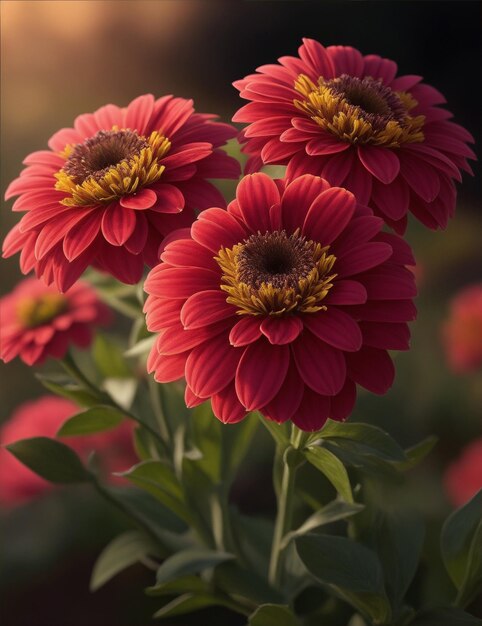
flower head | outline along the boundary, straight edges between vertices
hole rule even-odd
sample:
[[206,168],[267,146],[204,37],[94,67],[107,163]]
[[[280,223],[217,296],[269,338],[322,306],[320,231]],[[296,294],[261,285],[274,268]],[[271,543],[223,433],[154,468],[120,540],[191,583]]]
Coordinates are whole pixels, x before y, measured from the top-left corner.
[[409,333],[406,322],[415,317],[413,276],[404,266],[414,262],[410,249],[398,236],[379,232],[384,222],[356,202],[354,195],[312,175],[302,176],[285,187],[261,173],[245,177],[238,186],[236,198],[225,211],[214,207],[203,212],[189,230],[183,230],[167,244],[161,256],[163,262],[151,271],[144,286],[149,295],[145,307],[148,329],[159,334],[148,361],[148,368],[160,383],[186,377],[186,403],[191,406],[210,398],[215,415],[224,422],[238,422],[250,410],[259,410],[268,418],[280,422],[290,419],[303,430],[318,430],[328,417],[344,420],[354,407],[357,383],[376,393],[385,393],[393,382],[394,368],[387,349],[408,349]]
[[27,278],[18,284],[13,291],[0,299],[2,318],[0,357],[4,362],[8,362],[18,355],[27,365],[41,364],[49,356],[62,359],[71,344],[84,348],[90,345],[92,338],[92,331],[96,326],[108,323],[111,317],[110,311],[98,298],[95,292],[87,283],[80,281],[64,294],[58,293],[54,287],[50,287],[35,278]]
[[[25,502],[49,490],[52,485],[26,467],[2,446],[22,439],[41,436],[53,438],[64,421],[79,411],[79,407],[69,400],[50,395],[21,404],[0,428],[0,473],[2,477],[0,484],[0,503],[9,506]],[[62,438],[62,442],[67,444],[73,449],[86,461],[90,453],[94,450],[100,454],[101,464],[108,473],[117,472],[127,469],[136,461],[132,443],[132,424],[126,421],[117,428],[107,432],[91,435]]]
[[450,121],[451,113],[437,106],[445,102],[444,97],[432,87],[421,82],[421,76],[396,76],[397,66],[393,61],[374,55],[364,56],[355,48],[340,46],[324,47],[314,40],[304,39],[298,57],[281,57],[278,64],[260,66],[256,73],[234,83],[241,96],[250,101],[235,114],[233,121],[249,123],[241,134],[245,152],[249,153],[248,171],[255,171],[267,163],[287,165],[288,181],[308,172],[322,176],[332,184],[343,186],[356,194],[360,202],[368,205],[398,232],[404,233],[409,210],[430,229],[443,228],[454,211],[456,195],[454,180],[461,181],[460,169],[472,173],[466,159],[476,157],[466,143],[474,141],[470,134],[460,126]]
[[467,445],[463,450],[459,458],[454,461],[447,469],[444,476],[444,482],[447,493],[452,503],[456,506],[460,506],[464,504],[475,495],[482,486],[482,437]]
[[456,372],[461,373],[475,371],[482,367],[482,284],[476,284],[461,290],[452,301],[451,305],[450,316],[443,326],[443,338],[447,360],[451,368]]
[[140,281],[145,264],[152,266],[157,262],[159,246],[165,236],[174,229],[190,225],[195,217],[195,211],[224,202],[221,193],[206,179],[213,178],[238,178],[240,165],[219,148],[237,132],[230,126],[212,120],[217,116],[195,113],[190,100],[168,96],[155,100],[151,94],[134,99],[125,109],[109,104],[90,114],[79,115],[73,127],[60,130],[49,139],[49,150],[31,153],[24,162],[27,166],[19,177],[7,188],[6,199],[19,195],[12,210],[28,212],[11,231],[4,242],[3,254],[7,257],[21,250],[20,264],[24,274],[33,270],[48,284],[55,283],[60,292],[67,290],[90,264],[128,284]]

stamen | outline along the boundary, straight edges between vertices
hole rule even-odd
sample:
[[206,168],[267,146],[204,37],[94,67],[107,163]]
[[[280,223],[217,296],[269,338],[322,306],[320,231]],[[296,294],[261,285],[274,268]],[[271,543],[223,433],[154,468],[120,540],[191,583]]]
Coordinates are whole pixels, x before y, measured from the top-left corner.
[[289,236],[283,231],[275,231],[271,233],[253,235],[231,249],[221,248],[216,259],[223,272],[221,288],[228,294],[227,302],[236,305],[238,315],[273,315],[277,316],[297,310],[307,313],[327,308],[319,303],[324,299],[332,285],[331,281],[335,278],[336,274],[329,275],[336,259],[334,255],[327,255],[328,247],[324,247],[299,235],[299,231]]
[[171,146],[169,140],[155,131],[147,138],[127,129],[120,130],[115,128],[110,131],[101,131],[81,144],[66,147],[63,154],[67,164],[54,176],[57,178],[56,189],[67,192],[68,196],[59,202],[67,206],[89,206],[113,201],[127,194],[133,193],[158,180],[165,168],[159,161],[166,155]]
[[24,298],[17,304],[17,317],[24,327],[31,328],[46,324],[65,311],[68,305],[68,300],[61,294],[45,294],[39,297]]
[[424,116],[412,117],[409,113],[418,103],[407,93],[394,91],[383,85],[382,81],[367,77],[361,79],[346,75],[325,81],[321,76],[316,86],[306,75],[300,75],[295,83],[295,88],[305,99],[294,101],[295,106],[313,119],[319,126],[337,136],[344,141],[354,144],[358,143],[362,144],[369,143],[394,148],[406,143],[420,142],[424,140],[422,129],[425,120]]

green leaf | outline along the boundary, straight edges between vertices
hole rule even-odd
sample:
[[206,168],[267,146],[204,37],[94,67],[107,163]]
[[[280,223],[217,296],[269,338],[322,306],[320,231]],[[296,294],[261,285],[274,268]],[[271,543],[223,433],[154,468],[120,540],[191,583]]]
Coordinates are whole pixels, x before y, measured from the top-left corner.
[[43,386],[55,394],[67,398],[71,400],[80,406],[90,407],[99,404],[101,395],[97,396],[76,385],[68,383],[64,384],[61,384],[38,374],[36,376]]
[[109,406],[100,405],[88,409],[71,417],[64,422],[57,433],[57,437],[63,437],[77,435],[84,435],[104,431],[116,427],[124,418],[123,414],[116,409]]
[[189,512],[185,506],[182,489],[172,469],[164,463],[159,461],[145,461],[136,465],[128,471],[121,474],[134,484],[150,493],[175,513],[182,519],[189,523],[191,519]]
[[430,436],[420,442],[409,448],[405,449],[406,461],[396,462],[395,465],[400,471],[406,471],[413,468],[423,461],[428,454],[432,451],[438,440],[437,436]]
[[330,481],[337,491],[347,502],[352,503],[354,502],[350,483],[346,469],[340,460],[332,453],[325,448],[314,446],[303,451],[306,458],[311,464],[324,474],[329,481]]
[[157,584],[168,582],[184,576],[195,574],[215,567],[221,563],[234,558],[233,554],[202,549],[190,549],[178,552],[164,561],[157,571],[156,578]]
[[300,623],[289,607],[285,605],[269,604],[264,604],[257,608],[255,612],[249,617],[249,626],[299,626]]
[[382,563],[385,576],[385,585],[387,589],[387,594],[395,607],[401,608],[403,604],[403,599],[414,576],[418,567],[420,556],[422,550],[425,532],[424,525],[417,516],[407,514],[401,511],[396,511],[393,515],[379,514],[379,521],[374,523],[374,532],[378,555]]
[[90,582],[90,590],[94,592],[120,572],[139,561],[147,555],[157,555],[158,552],[152,542],[146,536],[135,530],[124,533],[112,540],[103,550],[99,556],[94,566]]
[[340,499],[336,499],[324,507],[307,518],[305,522],[297,529],[290,532],[284,537],[280,547],[282,549],[293,539],[309,532],[314,529],[352,516],[364,509],[364,505],[348,503]]
[[90,481],[90,477],[76,453],[69,447],[62,443],[46,437],[36,437],[18,441],[5,446],[14,456],[30,469],[48,481],[55,483],[73,483]]
[[93,345],[92,352],[95,364],[101,375],[105,378],[126,378],[132,375],[124,357],[123,351],[117,342],[113,338],[103,334],[97,334]]
[[160,583],[145,590],[146,594],[150,596],[154,596],[175,595],[187,593],[193,593],[200,594],[210,592],[211,587],[208,583],[197,576],[189,575],[178,579],[164,583]]
[[167,604],[161,609],[154,614],[155,618],[163,618],[186,614],[211,606],[225,606],[234,610],[239,610],[236,604],[223,596],[214,593],[194,594],[189,593],[178,597]]
[[156,340],[156,336],[154,335],[142,339],[133,346],[124,352],[124,356],[129,358],[143,356],[149,353]]
[[328,419],[325,425],[319,433],[320,438],[334,440],[341,447],[356,452],[361,455],[365,454],[374,456],[391,461],[405,461],[406,457],[403,450],[390,435],[378,427],[368,424],[353,422],[339,422]]
[[302,561],[310,573],[323,584],[327,585],[338,595],[375,621],[385,622],[390,619],[390,606],[386,597],[384,588],[382,567],[375,553],[364,546],[343,537],[324,535],[307,534],[297,538],[295,542],[298,553]]
[[244,597],[256,604],[271,602],[279,603],[283,601],[283,595],[278,591],[272,588],[256,566],[249,569],[244,568],[234,561],[229,561],[219,565],[216,569],[214,577],[215,587],[235,597]]
[[441,536],[441,547],[443,559],[448,572],[459,592],[457,602],[461,606],[466,605],[473,597],[482,584],[482,490],[480,490],[468,503],[451,514],[443,526]]
[[118,378],[110,377],[105,379],[102,384],[103,388],[114,401],[122,408],[127,411],[131,408],[137,390],[138,382],[135,378]]
[[418,613],[413,622],[410,622],[410,626],[482,626],[482,620],[475,617],[457,608],[445,607],[447,608],[437,608],[425,610]]
[[271,420],[266,419],[259,413],[259,418],[264,426],[270,433],[274,439],[276,443],[284,447],[289,445],[290,441],[290,432],[287,423],[279,424]]

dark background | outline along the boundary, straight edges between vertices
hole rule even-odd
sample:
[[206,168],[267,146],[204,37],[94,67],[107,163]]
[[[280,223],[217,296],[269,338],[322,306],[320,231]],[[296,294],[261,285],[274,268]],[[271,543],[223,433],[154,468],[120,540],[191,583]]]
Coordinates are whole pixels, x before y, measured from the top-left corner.
[[[193,99],[199,111],[218,113],[227,122],[242,102],[230,82],[283,55],[296,54],[302,36],[316,38],[325,45],[346,44],[396,60],[400,73],[419,74],[445,94],[456,121],[470,130],[480,147],[480,41],[481,5],[477,2],[339,2],[205,0],[107,1],[3,1],[2,6],[2,192],[20,170],[22,159],[31,151],[45,148],[48,138],[59,128],[72,125],[73,118],[109,102],[124,105],[139,94],[150,92],[158,96],[169,93]],[[435,431],[441,441],[427,466],[413,481],[412,495],[431,519],[437,520],[449,510],[441,484],[442,469],[470,439],[482,435],[480,374],[455,378],[445,365],[440,343],[439,323],[447,315],[449,300],[462,286],[481,280],[482,263],[479,165],[474,179],[465,176],[456,216],[445,233],[432,233],[412,223],[408,235],[420,262],[419,321],[414,325],[413,350],[397,358],[398,377],[393,391],[384,399],[362,396],[355,416],[381,425],[405,444],[412,444],[424,435]],[[124,524],[89,493],[80,498],[57,494],[18,510],[0,513],[4,552],[10,558],[0,559],[0,622],[6,626],[113,626],[148,624],[154,605],[142,598],[142,588],[151,582],[144,570],[134,568],[92,596],[86,590],[90,567],[98,551]],[[42,393],[31,369],[18,362],[0,366],[0,420],[6,419],[18,403]],[[261,511],[263,502],[271,503],[268,469],[262,457],[249,471],[236,497]],[[17,257],[1,263],[1,293],[9,291],[20,278]],[[10,212],[11,202],[2,206],[2,238],[19,217]],[[178,624],[215,622],[211,616],[192,621],[178,620]]]

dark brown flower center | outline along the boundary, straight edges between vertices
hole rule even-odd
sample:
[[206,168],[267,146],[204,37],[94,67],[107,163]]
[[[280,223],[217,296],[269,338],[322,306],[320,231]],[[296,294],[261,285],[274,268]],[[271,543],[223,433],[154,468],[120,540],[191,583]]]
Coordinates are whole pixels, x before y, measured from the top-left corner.
[[108,171],[112,167],[129,160],[143,149],[149,147],[146,139],[129,130],[112,130],[110,131],[99,131],[96,135],[82,143],[74,146],[63,168],[64,172],[69,175],[76,184],[80,184],[90,177],[100,180]]
[[307,242],[305,238],[294,235],[288,237],[285,231],[253,235],[246,240],[237,258],[239,280],[258,290],[263,283],[270,284],[276,288],[296,287],[300,279],[305,278],[315,266],[315,261],[313,257],[313,242]]
[[407,114],[406,108],[399,96],[388,87],[384,86],[381,80],[376,80],[370,77],[366,77],[362,79],[346,75],[324,82],[334,95],[345,98],[349,105],[358,108],[358,113],[363,119],[371,124],[374,130],[383,130],[389,121],[403,122]]

